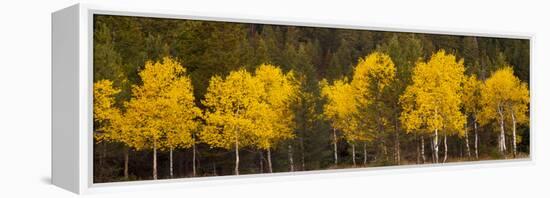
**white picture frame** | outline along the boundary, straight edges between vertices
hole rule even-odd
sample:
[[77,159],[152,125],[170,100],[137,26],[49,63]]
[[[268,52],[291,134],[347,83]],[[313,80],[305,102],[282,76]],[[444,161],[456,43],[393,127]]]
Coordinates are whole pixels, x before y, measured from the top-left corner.
[[[272,19],[264,17],[241,15],[231,15],[215,13],[199,13],[187,11],[150,10],[106,7],[84,4],[78,4],[52,13],[52,184],[75,193],[84,194],[102,192],[111,192],[146,189],[162,189],[201,186],[222,185],[240,183],[275,182],[300,179],[304,180],[347,177],[356,175],[363,176],[370,175],[404,173],[412,171],[433,171],[441,169],[453,169],[476,168],[506,166],[523,166],[535,164],[535,131],[530,128],[530,157],[523,159],[483,161],[438,164],[413,165],[382,167],[374,168],[359,168],[252,175],[174,179],[151,181],[140,181],[94,184],[92,179],[93,173],[92,144],[92,110],[93,48],[93,14],[103,14],[182,19],[196,19],[213,21],[242,22],[339,28],[424,33],[530,39],[531,55],[530,73],[533,74],[533,46],[535,38],[533,34],[519,33],[508,33],[484,31],[466,32],[460,30],[434,29],[429,30],[412,27],[391,27],[361,25],[339,21],[321,21],[298,19]],[[535,97],[531,97],[531,116],[535,111]],[[531,84],[530,89],[531,93],[536,85]],[[534,119],[530,119],[533,126]]]

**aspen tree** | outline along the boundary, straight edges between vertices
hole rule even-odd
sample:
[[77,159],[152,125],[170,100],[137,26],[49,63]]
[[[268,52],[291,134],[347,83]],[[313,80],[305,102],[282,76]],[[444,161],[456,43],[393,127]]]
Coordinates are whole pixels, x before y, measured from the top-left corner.
[[[168,89],[165,97],[167,108],[165,112],[164,123],[166,134],[166,136],[162,146],[163,150],[169,150],[170,171],[169,172],[170,177],[174,177],[173,170],[173,151],[177,148],[188,148],[192,147],[196,144],[196,140],[193,137],[193,133],[197,130],[199,123],[196,119],[201,115],[201,111],[195,104],[191,82],[190,78],[186,76],[181,76],[177,79],[176,79]],[[193,170],[195,170],[195,163],[193,161]]]
[[240,69],[229,73],[227,77],[223,78],[219,76],[215,76],[211,79],[206,93],[205,98],[202,102],[206,109],[204,115],[206,124],[199,134],[201,141],[213,147],[229,149],[234,149],[235,155],[235,165],[234,174],[239,175],[239,151],[240,149],[254,144],[255,131],[258,127],[257,123],[266,117],[261,116],[262,110],[267,109],[266,105],[261,103],[260,99],[263,93],[263,85],[261,81],[254,77],[244,69]]
[[[127,129],[132,137],[132,146],[138,150],[149,149],[153,149],[153,179],[158,179],[157,166],[157,153],[159,149],[168,149],[172,151],[176,147],[188,148],[194,141],[191,135],[192,130],[196,129],[196,124],[194,120],[201,112],[194,105],[190,80],[186,75],[186,70],[179,62],[165,56],[162,61],[154,62],[150,61],[146,62],[144,69],[138,73],[143,84],[139,85],[134,85],[132,89],[132,98],[126,104]],[[171,163],[171,177],[173,175]]]
[[[465,112],[472,117],[472,121],[474,134],[474,148],[475,158],[478,160],[479,156],[478,146],[479,144],[478,125],[479,121],[478,115],[481,110],[481,90],[482,82],[474,75],[468,77],[464,84],[464,92],[463,99]],[[468,127],[466,127],[465,135],[467,148],[469,155],[468,131]]]
[[[114,88],[112,80],[100,80],[95,82],[93,87],[94,107],[93,111],[94,121],[98,124],[94,133],[94,138],[99,142],[114,142],[121,143],[127,147],[131,147],[130,135],[126,133],[125,126],[125,119],[124,115],[115,105],[115,98],[121,91],[120,89]],[[128,180],[128,152],[126,149],[124,160],[124,178]]]
[[495,121],[499,124],[500,133],[498,141],[498,148],[502,155],[505,156],[506,148],[506,139],[505,124],[509,119],[512,123],[512,153],[515,158],[516,156],[516,145],[517,137],[516,130],[517,124],[521,124],[528,123],[529,118],[527,116],[529,100],[529,91],[526,83],[521,82],[513,73],[512,67],[508,66],[504,66],[504,67],[494,72],[485,82],[481,90],[481,98],[482,110],[480,113],[480,124],[485,125]]
[[[321,82],[321,86],[322,96],[325,97],[327,101],[324,107],[323,115],[330,121],[334,131],[339,130],[341,131],[345,139],[352,147],[352,160],[355,167],[355,146],[357,143],[371,140],[371,136],[364,130],[360,126],[360,120],[358,120],[357,111],[357,105],[354,90],[347,79],[337,80],[330,86],[325,80]],[[336,133],[333,133],[333,139],[334,149],[335,165],[337,165],[337,140]]]
[[99,124],[96,130],[100,132],[94,133],[94,137],[99,141],[115,141],[121,139],[119,131],[114,127],[113,122],[119,117],[121,112],[118,108],[114,107],[115,99],[115,95],[121,91],[113,87],[113,82],[109,80],[101,80],[94,83],[93,89],[94,105],[93,113],[94,117],[94,121]]
[[281,69],[273,65],[263,64],[258,67],[255,71],[255,77],[263,84],[262,94],[260,100],[261,103],[265,104],[259,113],[261,121],[258,122],[258,129],[254,130],[256,137],[256,146],[267,151],[269,173],[273,172],[271,153],[271,150],[280,142],[294,137],[295,122],[294,122],[293,113],[290,108],[296,93],[298,86],[293,83],[293,73],[284,74]]
[[407,132],[415,132],[419,133],[426,132],[432,133],[433,142],[434,163],[439,163],[439,135],[443,133],[445,140],[447,135],[454,133],[463,134],[463,129],[466,119],[460,110],[462,103],[462,86],[464,79],[464,69],[463,60],[456,60],[455,56],[447,54],[442,50],[432,55],[428,62],[418,62],[414,69],[412,79],[412,84],[407,87],[404,93],[401,97],[401,102],[403,106],[403,111],[401,115],[401,120]]

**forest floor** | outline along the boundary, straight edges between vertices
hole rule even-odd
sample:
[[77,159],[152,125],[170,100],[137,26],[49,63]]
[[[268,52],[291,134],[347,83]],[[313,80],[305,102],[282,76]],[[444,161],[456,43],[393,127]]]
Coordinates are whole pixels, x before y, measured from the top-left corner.
[[[512,154],[508,154],[504,157],[495,157],[486,155],[480,156],[477,160],[474,155],[470,158],[466,157],[448,157],[444,163],[442,157],[440,156],[439,164],[443,165],[450,163],[473,162],[482,162],[501,161],[519,159],[527,159],[531,156],[527,153],[517,153],[517,156],[514,158]],[[338,169],[357,168],[385,167],[394,167],[406,165],[420,165],[433,164],[432,159],[427,156],[425,163],[415,161],[407,160],[401,160],[399,164],[390,164],[378,162],[368,162],[365,166],[362,162],[358,162],[354,167],[352,164],[343,164],[336,166],[331,166],[326,168],[326,170]]]

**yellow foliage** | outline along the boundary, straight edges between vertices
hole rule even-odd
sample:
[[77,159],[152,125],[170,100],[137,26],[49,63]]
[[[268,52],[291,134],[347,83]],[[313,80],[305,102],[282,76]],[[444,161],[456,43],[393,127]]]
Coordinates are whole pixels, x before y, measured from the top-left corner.
[[257,139],[257,146],[262,149],[268,149],[273,147],[277,142],[288,139],[293,138],[294,134],[293,132],[295,128],[294,115],[291,109],[291,105],[295,98],[299,87],[295,82],[292,72],[284,74],[280,68],[272,65],[267,65],[265,64],[258,67],[255,72],[255,76],[263,85],[263,92],[260,102],[266,104],[259,114],[262,121],[258,122],[260,126],[254,131]]
[[132,93],[132,98],[129,102],[125,103],[126,110],[125,117],[126,133],[131,135],[130,145],[138,150],[154,147],[164,149],[174,148],[178,147],[187,148],[191,146],[193,142],[192,133],[196,129],[198,124],[195,119],[201,114],[200,110],[195,106],[193,93],[190,79],[186,74],[186,70],[182,67],[180,63],[170,58],[165,58],[161,61],[157,62],[147,62],[143,70],[139,74],[143,83],[138,86],[133,86]]
[[454,55],[447,54],[442,50],[432,55],[428,62],[418,62],[414,69],[412,79],[412,84],[408,86],[400,98],[403,110],[400,118],[404,128],[407,132],[428,133],[436,130],[443,131],[448,134],[457,133],[462,136],[464,132],[463,128],[466,121],[465,115],[461,112],[462,100],[462,85],[464,81],[464,69],[463,60],[456,60]]
[[504,115],[511,115],[505,119],[510,119],[512,113],[514,114],[517,123],[523,124],[524,123],[528,123],[529,119],[527,114],[529,109],[529,90],[526,83],[520,81],[513,73],[512,67],[506,66],[494,72],[485,82],[481,89],[481,104],[483,108],[479,115],[480,123],[484,125],[499,119],[499,111]]
[[[354,70],[353,79],[351,83],[354,88],[362,95],[367,95],[360,100],[366,99],[375,100],[384,89],[386,87],[394,80],[395,76],[395,66],[393,62],[389,56],[383,53],[378,52],[374,52],[363,59],[360,59],[358,64]],[[368,104],[366,103],[361,103],[362,104]]]
[[327,101],[324,106],[324,114],[327,119],[331,121],[332,127],[342,131],[345,139],[349,142],[363,141],[367,141],[371,140],[364,130],[361,130],[360,126],[362,123],[358,118],[357,104],[355,95],[356,93],[351,85],[345,77],[343,80],[338,80],[334,81],[333,85],[329,85],[324,79],[321,83],[321,95],[326,98]]
[[483,84],[475,75],[474,75],[467,77],[467,78],[464,83],[463,88],[463,100],[465,112],[469,114],[473,115],[477,122],[477,115],[481,109],[481,88]]
[[196,119],[202,114],[201,110],[195,105],[191,81],[188,76],[177,78],[169,88],[166,93],[165,100],[167,107],[167,111],[165,111],[164,123],[166,134],[166,140],[162,142],[165,144],[162,148],[173,148],[178,147],[187,148],[193,145],[195,140],[192,137],[192,133],[197,130],[199,123]]
[[[346,140],[351,143],[359,141],[371,141],[374,137],[372,123],[387,124],[386,119],[376,113],[381,111],[377,106],[381,101],[381,96],[386,87],[393,82],[395,75],[395,65],[389,56],[383,53],[375,52],[360,60],[354,70],[353,79],[350,83],[346,78],[339,80],[335,80],[331,86],[325,79],[321,83],[321,94],[327,101],[324,107],[324,116],[331,121],[332,127],[336,129],[341,130]],[[375,111],[370,107],[374,107]]]
[[117,127],[117,122],[121,119],[120,111],[114,106],[115,102],[115,95],[121,91],[113,87],[113,82],[109,80],[101,80],[94,83],[93,88],[94,106],[93,113],[94,117],[94,121],[98,124],[96,127],[97,132],[93,134],[97,141],[120,141],[120,128]]
[[272,65],[264,64],[258,67],[253,75],[243,69],[232,72],[224,79],[218,76],[212,78],[203,102],[207,108],[205,115],[206,125],[200,134],[201,140],[213,147],[232,149],[237,143],[241,147],[253,145],[261,149],[271,149],[280,141],[293,138],[295,125],[293,113],[290,107],[298,89],[292,73],[284,74],[280,68]]
[[266,104],[262,104],[260,100],[263,93],[263,87],[262,83],[258,78],[254,78],[250,73],[243,69],[231,72],[228,76],[224,78],[217,76],[212,77],[205,98],[202,102],[206,108],[204,116],[207,125],[199,133],[201,141],[206,143],[213,147],[218,147],[230,149],[236,144],[242,147],[253,144],[255,132],[256,124],[260,119],[261,112],[268,108]]
[[362,131],[362,136],[380,137],[386,125],[389,125],[388,120],[385,116],[384,111],[384,107],[387,105],[382,96],[387,90],[390,84],[395,80],[396,69],[394,64],[389,55],[379,52],[375,52],[362,59],[360,59],[358,65],[355,67],[353,77],[351,84],[358,112],[355,114],[357,122],[356,126],[358,131]]

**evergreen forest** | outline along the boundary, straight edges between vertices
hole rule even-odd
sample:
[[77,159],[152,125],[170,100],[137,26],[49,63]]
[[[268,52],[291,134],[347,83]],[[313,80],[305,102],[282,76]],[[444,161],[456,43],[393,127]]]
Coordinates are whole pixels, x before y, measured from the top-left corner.
[[379,31],[176,19],[102,15],[94,15],[93,26],[93,183],[197,177],[389,166],[528,158],[530,154],[530,87],[530,40],[492,37]]

